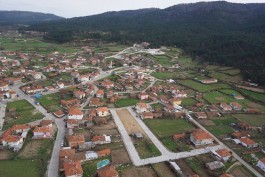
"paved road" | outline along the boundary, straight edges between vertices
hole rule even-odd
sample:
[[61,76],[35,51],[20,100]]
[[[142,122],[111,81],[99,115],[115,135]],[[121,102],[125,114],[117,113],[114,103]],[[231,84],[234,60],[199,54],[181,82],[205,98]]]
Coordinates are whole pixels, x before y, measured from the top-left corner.
[[212,134],[199,123],[195,120],[192,118],[193,119],[188,119],[198,127],[203,130],[209,133],[209,135],[210,133],[213,138],[214,136],[215,141],[219,143],[219,144],[223,146],[227,149],[232,152],[233,156],[241,163],[249,170],[258,177],[262,177],[264,176],[259,173],[259,172],[246,162],[238,155],[230,148],[227,146]]
[[126,148],[129,155],[132,161],[135,166],[139,166],[156,163],[162,162],[170,160],[174,160],[178,159],[185,158],[201,154],[209,153],[212,150],[216,150],[224,147],[219,145],[210,147],[206,149],[205,148],[192,150],[192,151],[176,153],[171,152],[166,149],[161,143],[156,141],[154,135],[144,128],[142,127],[146,132],[147,135],[150,136],[149,138],[157,144],[155,144],[158,148],[160,151],[162,155],[155,157],[143,159],[140,159],[140,158],[135,148],[131,139],[121,121],[115,110],[116,109],[110,109],[110,111],[121,135]]
[[0,131],[1,131],[3,127],[5,114],[6,110],[6,104],[4,102],[0,102]]
[[48,177],[58,177],[59,167],[59,152],[61,147],[61,143],[63,142],[65,134],[65,125],[63,119],[65,118],[61,118],[59,119],[55,118],[53,114],[49,113],[47,113],[46,109],[44,109],[41,105],[37,105],[36,106],[35,101],[30,95],[26,95],[20,88],[19,90],[20,85],[14,85],[16,86],[12,86],[12,89],[16,91],[17,94],[19,95],[20,99],[24,99],[28,101],[39,111],[43,114],[44,114],[45,118],[53,119],[54,120],[57,127],[57,135],[56,140],[55,140],[52,154],[49,165],[48,166]]

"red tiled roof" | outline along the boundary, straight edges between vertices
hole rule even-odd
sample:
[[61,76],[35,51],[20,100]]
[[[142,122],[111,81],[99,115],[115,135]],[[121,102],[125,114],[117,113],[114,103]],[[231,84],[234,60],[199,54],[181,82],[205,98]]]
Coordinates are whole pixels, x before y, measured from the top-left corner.
[[200,129],[197,129],[192,132],[192,137],[193,135],[194,139],[198,140],[211,139],[213,138],[210,134]]
[[97,169],[98,175],[100,177],[117,177],[118,175],[118,173],[112,165],[108,165],[110,166],[106,166],[98,170]]
[[65,177],[66,176],[81,175],[83,174],[83,170],[81,165],[81,161],[77,161],[75,162],[64,162]]

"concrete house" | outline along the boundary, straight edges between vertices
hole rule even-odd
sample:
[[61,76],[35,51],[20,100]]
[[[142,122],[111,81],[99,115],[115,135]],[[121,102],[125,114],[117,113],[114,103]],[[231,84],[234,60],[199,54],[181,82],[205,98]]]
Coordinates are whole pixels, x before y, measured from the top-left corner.
[[69,109],[68,112],[68,119],[76,119],[81,120],[82,119],[84,115],[82,111],[78,108],[73,107]]
[[256,166],[260,168],[264,173],[265,171],[265,158],[262,158],[261,160],[260,158]]
[[212,144],[214,140],[212,136],[208,133],[200,129],[197,129],[193,131],[190,136],[190,139],[193,144],[197,146],[198,145],[205,145]]

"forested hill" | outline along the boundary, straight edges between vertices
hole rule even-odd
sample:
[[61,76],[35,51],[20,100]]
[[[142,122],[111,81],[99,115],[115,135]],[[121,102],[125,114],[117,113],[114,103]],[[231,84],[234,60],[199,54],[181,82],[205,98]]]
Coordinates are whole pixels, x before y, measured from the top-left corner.
[[29,25],[38,22],[48,21],[55,20],[62,20],[63,18],[52,14],[48,14],[35,12],[19,11],[0,11],[0,25],[3,24],[9,25],[18,24]]
[[62,42],[72,39],[72,36],[77,32],[87,38],[98,38],[110,41],[116,41],[124,43],[130,43],[144,41],[150,42],[153,46],[168,45],[182,48],[195,58],[224,65],[240,67],[246,78],[250,78],[252,81],[265,85],[265,10],[265,4],[242,4],[230,3],[223,1],[215,2],[202,2],[190,4],[183,4],[174,6],[164,9],[146,9],[131,11],[109,12],[98,15],[69,19],[56,22],[50,22],[33,25],[27,29],[45,31],[49,32],[46,39]]

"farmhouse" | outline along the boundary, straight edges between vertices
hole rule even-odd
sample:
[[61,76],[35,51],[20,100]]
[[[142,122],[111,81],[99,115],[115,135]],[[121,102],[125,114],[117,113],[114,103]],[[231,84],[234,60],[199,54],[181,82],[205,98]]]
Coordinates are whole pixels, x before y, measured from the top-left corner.
[[73,107],[69,109],[68,112],[68,119],[76,119],[81,120],[82,119],[84,114],[83,113],[79,108],[77,108]]
[[104,144],[111,143],[111,137],[106,135],[102,135],[104,136],[93,136],[92,138],[92,142],[95,144]]
[[225,103],[220,103],[220,107],[225,111],[231,111],[232,109],[232,107]]
[[137,103],[136,108],[136,112],[140,114],[144,112],[148,112],[149,110],[149,106],[145,103],[139,102],[141,103]]
[[18,146],[18,145],[23,143],[23,138],[22,136],[8,135],[6,136],[4,136],[1,140],[1,141],[3,145],[4,146],[8,146],[12,148],[14,148]]
[[242,109],[242,106],[236,102],[231,102],[230,105],[233,109],[234,110],[238,111]]
[[231,155],[231,151],[230,153],[227,149],[222,149],[218,150],[214,151],[216,150],[212,150],[213,155],[219,160],[226,162],[228,161],[232,154]]
[[260,168],[264,173],[265,171],[265,158],[262,158],[261,160],[260,158],[256,166]]
[[33,139],[38,139],[47,138],[51,138],[52,136],[52,132],[51,128],[46,126],[41,126],[43,127],[36,127],[33,131]]
[[97,115],[101,117],[108,116],[109,115],[109,111],[107,107],[101,107],[97,108]]
[[83,175],[83,170],[81,165],[81,161],[72,161],[70,162],[64,162],[63,167],[64,165],[65,177],[82,177]]
[[239,139],[240,143],[245,147],[250,148],[255,148],[259,146],[260,145],[253,140],[247,137],[243,137]]
[[205,112],[195,112],[194,114],[197,119],[207,119],[207,116]]
[[197,129],[193,131],[190,136],[190,139],[193,144],[197,146],[198,145],[203,145],[212,144],[214,140],[212,136],[208,133],[200,129]]

